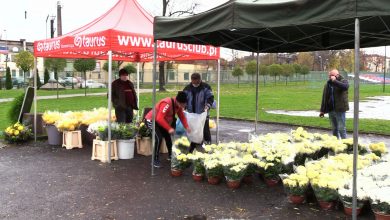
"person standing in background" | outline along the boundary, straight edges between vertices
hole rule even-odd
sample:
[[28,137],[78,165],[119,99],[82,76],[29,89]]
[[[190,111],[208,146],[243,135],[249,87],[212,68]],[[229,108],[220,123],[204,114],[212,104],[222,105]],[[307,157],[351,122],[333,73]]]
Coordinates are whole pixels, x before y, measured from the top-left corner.
[[[193,73],[191,76],[191,83],[186,86],[183,91],[187,94],[187,112],[193,113],[200,114],[207,111],[207,116],[204,127],[203,131],[204,137],[203,135],[204,143],[209,144],[211,143],[211,137],[209,125],[209,111],[212,106],[214,102],[214,96],[211,87],[206,83],[201,81],[201,75],[198,73]],[[201,143],[191,143],[190,152],[192,152],[196,147],[196,145]]]
[[115,111],[117,122],[126,123],[131,123],[133,119],[133,110],[138,110],[137,101],[137,95],[132,82],[128,78],[129,73],[126,69],[122,68],[119,72],[120,78],[113,81],[112,86],[112,100]]
[[347,79],[344,79],[339,73],[338,69],[332,69],[328,74],[329,79],[325,85],[323,91],[321,107],[319,116],[324,118],[324,114],[328,113],[330,121],[332,127],[333,135],[340,139],[345,139],[347,135],[346,132],[346,120],[345,113],[349,110],[348,93],[349,84]]

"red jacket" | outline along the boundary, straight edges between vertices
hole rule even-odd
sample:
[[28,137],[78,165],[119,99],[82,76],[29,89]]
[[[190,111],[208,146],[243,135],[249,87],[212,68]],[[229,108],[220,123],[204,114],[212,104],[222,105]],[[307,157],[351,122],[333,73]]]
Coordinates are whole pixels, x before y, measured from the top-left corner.
[[[156,109],[156,122],[167,131],[169,131],[172,127],[171,128],[171,124],[173,121],[173,117],[172,98],[176,103],[175,98],[173,98],[168,97],[161,100],[157,103],[155,107]],[[188,124],[182,108],[176,105],[175,112],[177,114],[181,121],[183,125],[186,129],[188,128]],[[152,119],[152,111],[153,110],[149,111],[145,117],[146,119],[151,121]]]

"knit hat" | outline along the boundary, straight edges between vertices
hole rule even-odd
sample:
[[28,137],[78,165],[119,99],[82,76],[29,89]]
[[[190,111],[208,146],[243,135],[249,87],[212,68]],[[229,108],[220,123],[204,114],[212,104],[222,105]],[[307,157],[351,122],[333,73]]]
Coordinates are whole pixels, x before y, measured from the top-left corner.
[[124,75],[129,75],[128,71],[124,68],[122,68],[119,72],[119,76]]
[[179,91],[176,97],[176,101],[182,103],[187,103],[187,96],[185,92],[181,91]]

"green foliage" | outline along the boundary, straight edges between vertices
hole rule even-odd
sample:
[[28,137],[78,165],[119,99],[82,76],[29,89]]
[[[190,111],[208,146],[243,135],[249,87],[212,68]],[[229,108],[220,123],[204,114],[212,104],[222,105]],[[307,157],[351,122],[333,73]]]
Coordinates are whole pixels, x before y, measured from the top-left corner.
[[206,172],[206,176],[209,178],[210,177],[222,177],[223,175],[223,169],[222,165],[219,165],[215,167],[210,169],[205,168]]
[[313,186],[314,193],[318,201],[320,201],[329,202],[337,200],[338,196],[338,194],[337,190],[332,189],[325,187],[323,187]]
[[45,58],[44,63],[45,68],[52,71],[56,72],[63,71],[65,69],[66,65],[66,59],[58,58]]
[[5,86],[6,90],[9,90],[13,88],[11,76],[10,72],[10,68],[8,67],[7,66],[6,73],[6,77]]
[[151,129],[148,128],[144,122],[142,122],[139,124],[138,131],[138,136],[143,137],[151,137]]
[[48,82],[50,78],[49,72],[47,68],[45,68],[44,73],[44,84],[48,83]]
[[137,132],[137,129],[135,125],[133,124],[119,123],[121,124],[118,124],[117,128],[113,129],[112,134],[113,132],[113,139],[122,140],[126,140],[133,139],[135,136]]
[[239,66],[235,66],[232,72],[232,75],[235,77],[239,77],[243,75],[244,75],[244,73],[241,67]]
[[135,65],[129,64],[128,64],[123,68],[127,70],[129,74],[134,73],[138,72],[137,71],[137,69],[133,66]]
[[[113,72],[117,72],[119,69],[118,63],[116,62],[112,62],[112,70]],[[107,73],[108,71],[108,62],[105,62],[103,66],[103,71],[104,69]]]
[[85,73],[87,71],[91,71],[95,69],[96,67],[96,60],[92,59],[76,59],[74,62],[74,67],[77,71]]
[[306,186],[297,186],[293,187],[289,186],[285,186],[285,188],[287,192],[289,195],[304,196],[306,192],[308,187]]
[[276,77],[277,76],[282,74],[283,70],[282,66],[278,64],[273,64],[269,66],[269,75],[272,76]]
[[17,67],[23,70],[23,72],[27,72],[31,69],[33,68],[34,64],[34,57],[32,53],[28,51],[22,51],[20,52],[15,57],[15,62]]
[[8,118],[12,123],[16,123],[18,120],[19,115],[22,107],[25,94],[26,93],[23,93],[14,98],[14,99],[11,104],[11,107],[8,112]]
[[292,64],[294,69],[294,73],[301,73],[302,69],[302,66],[299,64],[296,63]]
[[254,76],[257,72],[257,68],[256,65],[257,65],[256,61],[252,60],[253,61],[248,62],[245,67],[245,71],[247,74],[252,76],[253,78],[253,74]]
[[388,215],[390,214],[390,204],[386,202],[373,202],[371,205],[373,210],[376,212],[382,213]]
[[305,75],[309,74],[309,67],[304,65],[301,67],[301,69],[300,73],[303,75]]
[[193,168],[193,173],[196,174],[200,174],[204,175],[205,173],[205,169],[203,165],[201,160],[194,160],[193,163],[194,167]]
[[38,69],[36,69],[37,84],[37,89],[39,89],[42,85],[42,83],[41,83]]
[[263,64],[261,65],[260,66],[260,70],[259,74],[265,76],[265,75],[269,75],[269,67]]

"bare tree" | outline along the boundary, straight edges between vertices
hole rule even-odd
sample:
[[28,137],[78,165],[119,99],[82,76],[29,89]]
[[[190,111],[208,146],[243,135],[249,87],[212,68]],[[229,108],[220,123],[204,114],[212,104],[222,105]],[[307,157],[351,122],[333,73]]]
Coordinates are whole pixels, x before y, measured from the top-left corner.
[[[173,17],[177,17],[183,15],[189,15],[194,14],[195,9],[200,5],[198,4],[193,1],[182,1],[178,3],[174,0],[162,0],[163,5],[162,6],[162,16]],[[162,61],[160,62],[159,63],[159,91],[166,91],[165,87],[164,89],[165,83],[165,63],[167,62]]]

